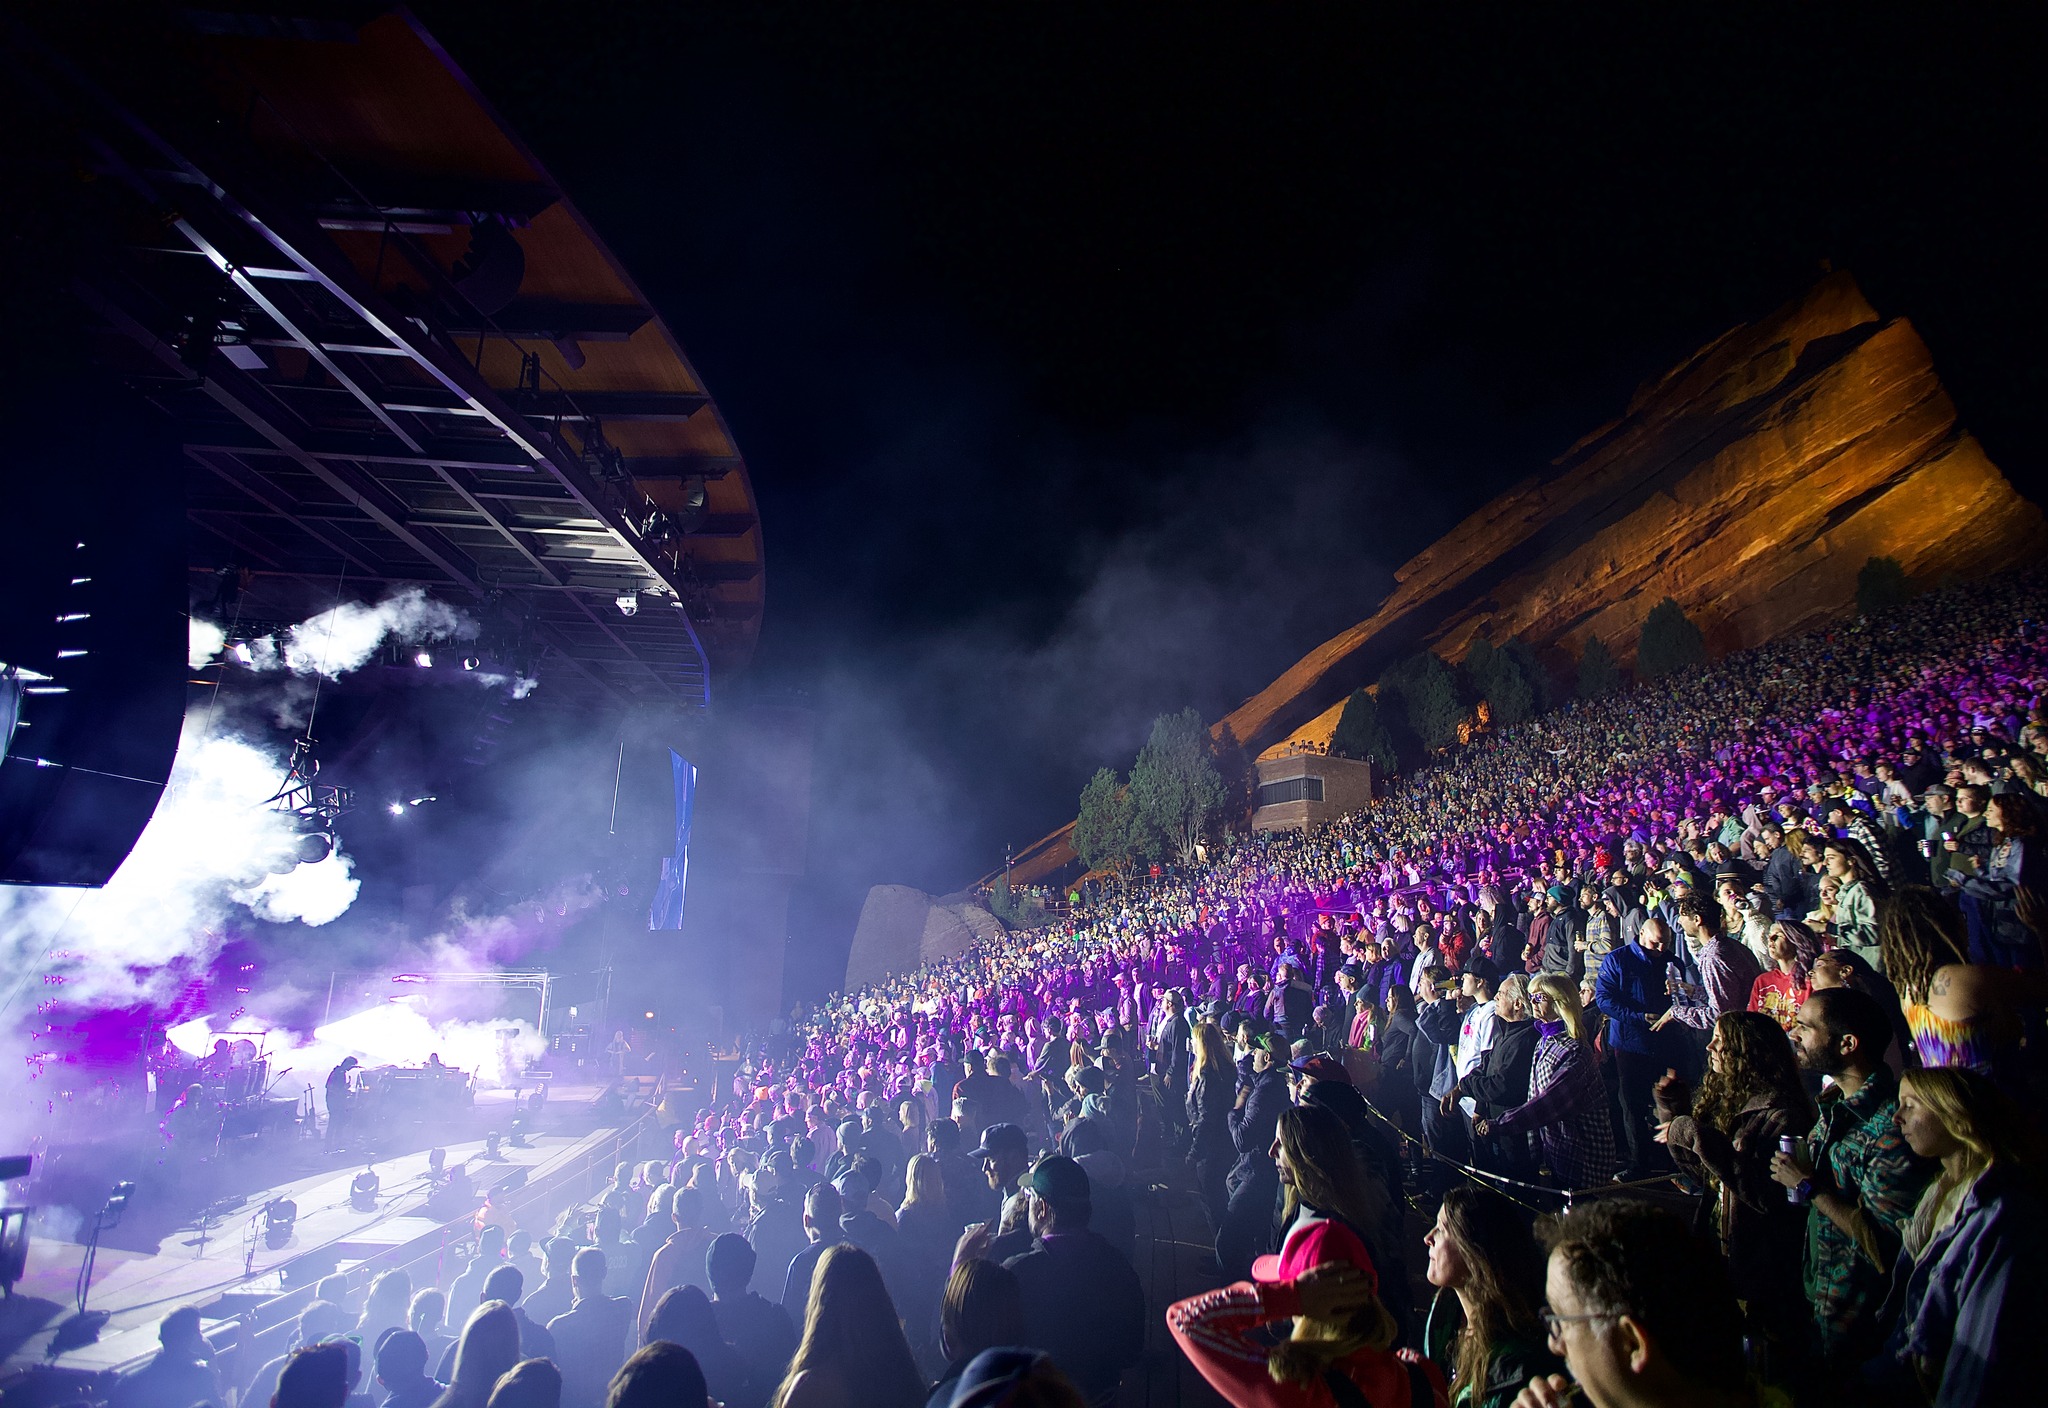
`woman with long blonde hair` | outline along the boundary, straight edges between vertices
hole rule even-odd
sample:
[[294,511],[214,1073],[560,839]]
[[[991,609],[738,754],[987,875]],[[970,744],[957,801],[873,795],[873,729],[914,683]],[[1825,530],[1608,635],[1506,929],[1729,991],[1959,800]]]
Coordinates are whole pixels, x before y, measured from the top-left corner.
[[1964,1068],[1925,1068],[1903,1074],[1897,1108],[1900,1133],[1916,1155],[1942,1165],[1904,1230],[1904,1244],[1887,1309],[1896,1311],[1889,1340],[1879,1359],[1897,1378],[1899,1386],[1932,1403],[2021,1403],[2039,1398],[2039,1384],[2030,1342],[2037,1309],[2048,1297],[2048,1215],[2038,1187],[2039,1141],[2018,1106],[1985,1076]]
[[1211,1220],[1220,1220],[1227,1201],[1226,1180],[1237,1155],[1228,1122],[1236,1096],[1237,1073],[1226,1039],[1215,1021],[1204,1019],[1192,1031],[1193,1073],[1184,1105],[1191,1135],[1189,1156],[1199,1189],[1208,1204]]
[[1538,1036],[1530,1074],[1529,1097],[1523,1104],[1492,1119],[1474,1122],[1477,1135],[1533,1133],[1553,1182],[1575,1190],[1610,1182],[1617,1164],[1612,1125],[1608,1117],[1606,1088],[1587,1035],[1579,995],[1564,974],[1544,973],[1529,980],[1530,999]]

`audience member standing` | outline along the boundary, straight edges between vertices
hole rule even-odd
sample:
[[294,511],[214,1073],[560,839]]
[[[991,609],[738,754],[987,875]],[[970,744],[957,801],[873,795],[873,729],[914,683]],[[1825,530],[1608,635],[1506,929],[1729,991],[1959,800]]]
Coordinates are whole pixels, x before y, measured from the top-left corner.
[[1801,1152],[1773,1156],[1772,1177],[1786,1188],[1803,1189],[1809,1198],[1803,1259],[1803,1287],[1813,1320],[1821,1368],[1831,1373],[1854,1368],[1877,1349],[1883,1331],[1878,1317],[1904,1225],[1931,1173],[1905,1142],[1898,1123],[1898,1082],[1882,1059],[1890,1038],[1890,1022],[1872,999],[1851,989],[1830,989],[1810,995],[1796,1016],[1793,1037],[1802,1070],[1831,1079],[1820,1098],[1818,1119]]
[[608,1264],[604,1252],[594,1246],[577,1251],[572,1263],[573,1304],[571,1310],[549,1322],[547,1328],[557,1344],[557,1362],[563,1373],[565,1408],[595,1408],[603,1402],[606,1386],[631,1350],[636,1324],[636,1307],[625,1299],[604,1293]]
[[733,1346],[747,1366],[750,1378],[757,1383],[780,1382],[798,1342],[790,1317],[781,1307],[748,1289],[755,1271],[756,1255],[743,1237],[729,1232],[714,1239],[707,1254],[707,1272],[712,1285],[712,1307],[722,1338]]
[[813,1281],[801,1342],[785,1377],[770,1400],[771,1408],[903,1408],[923,1402],[928,1389],[902,1332],[895,1308],[872,1258],[857,1246],[835,1246],[823,1256]]
[[1056,1155],[1040,1160],[1027,1179],[1030,1224],[1035,1240],[1030,1251],[1005,1263],[1018,1281],[1023,1302],[1026,1343],[1049,1353],[1092,1405],[1105,1405],[1114,1399],[1121,1374],[1142,1356],[1145,1330],[1144,1294],[1134,1268],[1108,1241],[1088,1227],[1092,1216],[1091,1186],[1084,1170],[1073,1159]]

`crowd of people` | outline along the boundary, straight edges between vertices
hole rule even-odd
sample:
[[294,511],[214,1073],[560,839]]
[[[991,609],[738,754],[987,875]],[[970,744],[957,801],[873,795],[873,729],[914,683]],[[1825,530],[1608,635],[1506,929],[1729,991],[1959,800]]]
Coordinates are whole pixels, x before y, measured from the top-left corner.
[[[669,1158],[621,1166],[601,1197],[538,1244],[490,1230],[448,1291],[372,1284],[359,1311],[324,1298],[301,1316],[301,1348],[239,1387],[241,1403],[338,1408],[353,1395],[404,1408],[636,1408],[642,1402],[810,1406],[1110,1404],[1157,1323],[1135,1266],[1145,1209],[1176,1197],[1208,1211],[1215,1289],[1163,1308],[1170,1339],[1225,1400],[1244,1405],[1389,1404],[2006,1403],[2025,1397],[2024,1307],[2048,1302],[2048,1224],[2037,1179],[2047,902],[2034,840],[2048,823],[2048,588],[2025,575],[1953,590],[1480,737],[1334,826],[1227,843],[1200,869],[1114,887],[1048,925],[840,996],[749,1053],[725,1098],[674,1124]],[[122,1408],[225,1404],[183,1311],[165,1321],[163,1357],[116,1392]]]

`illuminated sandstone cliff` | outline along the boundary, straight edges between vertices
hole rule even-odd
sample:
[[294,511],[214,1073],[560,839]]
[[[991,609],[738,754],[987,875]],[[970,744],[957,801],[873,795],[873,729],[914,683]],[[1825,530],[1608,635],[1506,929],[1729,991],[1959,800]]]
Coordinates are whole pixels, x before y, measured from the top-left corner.
[[1761,322],[1736,328],[1638,392],[1622,417],[1587,436],[1554,462],[1554,471],[1495,498],[1397,571],[1397,586],[1372,617],[1325,642],[1221,722],[1255,750],[1284,738],[1376,675],[1393,657],[1424,644],[1457,661],[1480,634],[1497,642],[1513,634],[1575,656],[1596,635],[1624,662],[1631,660],[1642,619],[1663,595],[1671,595],[1701,624],[1717,654],[1805,628],[1851,609],[1857,572],[1872,555],[1895,556],[1916,580],[1980,575],[2033,559],[2048,541],[2040,509],[2019,496],[1957,421],[1925,345],[1907,320],[1881,320],[1847,274],[1838,274]]
[[[1344,698],[1399,657],[1425,645],[1456,662],[1479,635],[1498,643],[1517,633],[1541,649],[1576,656],[1593,636],[1630,663],[1643,617],[1665,595],[1673,596],[1702,627],[1716,654],[1805,628],[1852,609],[1856,574],[1872,555],[1894,556],[1917,582],[1983,575],[2039,557],[2048,540],[2041,509],[2021,498],[1957,421],[1926,346],[1907,320],[1880,318],[1848,274],[1834,274],[1770,317],[1732,330],[1638,392],[1622,416],[1573,445],[1550,469],[1493,499],[1396,571],[1396,586],[1372,616],[1320,645],[1218,723],[1254,753],[1291,738],[1326,742]],[[1015,871],[1024,879],[1051,872],[1073,858],[1063,829],[1027,852]]]

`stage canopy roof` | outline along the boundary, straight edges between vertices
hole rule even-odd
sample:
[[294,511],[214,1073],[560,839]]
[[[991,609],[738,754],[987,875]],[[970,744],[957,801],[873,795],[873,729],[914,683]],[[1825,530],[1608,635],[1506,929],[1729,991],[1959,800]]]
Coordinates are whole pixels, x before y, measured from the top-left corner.
[[708,704],[713,677],[743,666],[756,642],[765,590],[762,534],[747,470],[723,418],[670,330],[545,170],[417,21],[400,8],[343,5],[281,13],[275,7],[166,10],[161,49],[140,62],[133,51],[23,34],[16,69],[46,113],[72,133],[117,240],[76,291],[110,333],[111,362],[174,420],[187,450],[194,572],[242,569],[249,612],[280,617],[413,583],[504,623],[555,698],[692,706]]

